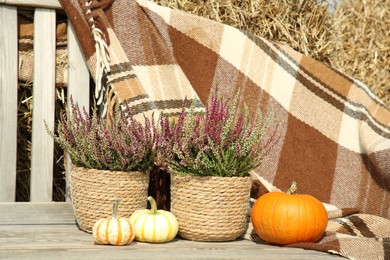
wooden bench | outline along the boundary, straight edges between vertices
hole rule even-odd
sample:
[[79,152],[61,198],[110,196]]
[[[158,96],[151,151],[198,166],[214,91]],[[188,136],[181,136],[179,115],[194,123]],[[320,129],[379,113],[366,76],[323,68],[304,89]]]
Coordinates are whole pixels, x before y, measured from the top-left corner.
[[322,260],[340,258],[337,256],[320,252],[300,249],[286,248],[257,244],[248,240],[238,240],[230,242],[193,242],[177,238],[168,243],[160,244],[154,244],[134,242],[127,246],[118,247],[103,245],[94,245],[92,235],[79,230],[76,225],[71,204],[58,202],[46,203],[0,203],[0,259],[59,259],[148,259],[176,259],[180,260],[201,259],[251,259],[315,259]]
[[[231,259],[330,259],[338,256],[320,252],[263,245],[244,240],[222,243],[204,243],[187,241],[178,238],[169,243],[161,244],[133,243],[129,246],[119,247],[94,245],[91,235],[78,229],[74,217],[72,206],[69,198],[64,202],[52,202],[53,162],[53,140],[45,131],[44,121],[46,121],[50,129],[54,129],[55,111],[55,33],[56,9],[62,8],[57,0],[0,0],[0,198],[0,259],[119,259],[123,258],[142,259]],[[33,112],[30,202],[15,202],[16,183],[17,137],[17,109],[18,67],[17,12],[18,6],[29,6],[34,8],[34,39]],[[89,107],[89,86],[89,73],[70,23],[68,29],[68,40],[69,74],[67,94],[82,106]],[[70,178],[67,172],[66,179]]]
[[[12,4],[36,6],[34,13],[34,57],[33,92],[32,136],[31,167],[31,181],[30,194],[31,202],[50,202],[52,198],[53,166],[53,139],[47,134],[44,123],[46,121],[50,129],[54,129],[55,111],[55,87],[56,37],[56,12],[54,8],[61,8],[58,1],[0,0],[0,68],[0,87],[0,109],[1,113],[0,120],[0,202],[15,202],[16,173],[17,117],[18,72],[17,7]],[[89,73],[71,25],[68,25],[68,57],[69,61],[67,94],[82,106],[89,107],[89,87],[81,87],[89,85]],[[52,7],[50,9],[42,7]]]

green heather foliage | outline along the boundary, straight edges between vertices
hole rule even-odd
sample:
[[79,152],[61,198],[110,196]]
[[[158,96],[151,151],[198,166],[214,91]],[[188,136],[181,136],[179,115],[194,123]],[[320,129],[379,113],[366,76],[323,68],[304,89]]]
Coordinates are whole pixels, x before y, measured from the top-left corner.
[[153,164],[155,156],[154,143],[155,145],[154,133],[156,129],[153,120],[145,119],[145,123],[141,123],[133,118],[130,108],[126,104],[124,110],[118,109],[114,116],[109,116],[108,119],[103,119],[94,112],[91,117],[85,110],[81,111],[78,106],[71,101],[71,110],[61,114],[58,125],[57,135],[48,130],[49,133],[60,146],[69,154],[73,164],[76,166],[97,169],[119,171],[149,171]]
[[258,107],[253,121],[246,106],[242,111],[237,109],[239,93],[232,99],[225,100],[217,95],[216,89],[210,98],[205,111],[200,112],[196,110],[196,102],[192,103],[191,108],[186,110],[184,104],[182,111],[176,119],[172,121],[168,115],[162,114],[159,121],[156,138],[157,160],[161,165],[173,173],[206,176],[212,176],[239,177],[248,176],[249,172],[260,165],[262,160],[269,152],[277,140],[276,135],[276,127],[270,135],[266,135],[273,119],[273,113],[271,113],[263,120],[261,109]]

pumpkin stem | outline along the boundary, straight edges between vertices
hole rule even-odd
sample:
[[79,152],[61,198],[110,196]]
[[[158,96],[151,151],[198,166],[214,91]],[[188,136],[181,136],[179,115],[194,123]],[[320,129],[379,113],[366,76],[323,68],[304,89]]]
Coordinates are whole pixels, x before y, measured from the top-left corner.
[[293,180],[289,188],[286,192],[286,194],[292,195],[290,194],[296,194],[297,192],[297,183],[294,181]]
[[118,206],[121,200],[120,199],[116,199],[114,203],[113,204],[112,217],[113,219],[117,219],[117,214]]
[[157,214],[157,205],[155,199],[151,196],[150,195],[147,199],[149,202],[151,206],[151,214]]

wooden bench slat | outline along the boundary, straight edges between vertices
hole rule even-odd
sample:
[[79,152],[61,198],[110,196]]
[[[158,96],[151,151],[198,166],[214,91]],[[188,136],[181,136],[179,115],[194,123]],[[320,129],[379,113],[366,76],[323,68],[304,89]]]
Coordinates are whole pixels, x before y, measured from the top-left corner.
[[178,259],[182,260],[199,259],[322,259],[334,259],[340,257],[315,251],[258,244],[248,240],[237,240],[229,242],[195,242],[176,238],[171,242],[158,244],[134,242],[130,245],[121,247],[102,245],[95,245],[91,234],[82,231],[75,226],[72,204],[64,202],[38,203],[0,203],[0,250],[0,259],[7,259],[124,259],[151,259],[155,258],[162,259]]
[[31,187],[30,200],[35,202],[42,201],[52,201],[53,164],[54,144],[52,137],[45,131],[45,121],[50,130],[54,131],[55,109],[55,71],[56,43],[55,39],[56,35],[56,17],[55,10],[51,9],[44,9],[36,8],[34,16],[34,54],[33,99],[32,153],[31,170]]
[[[90,81],[90,76],[88,68],[84,57],[82,53],[81,48],[77,39],[75,33],[74,29],[70,22],[68,22],[68,31],[67,29],[68,41],[68,85],[67,100],[69,101],[72,96],[73,101],[78,104],[80,108],[85,107],[88,112],[90,105],[90,91],[89,87]],[[66,164],[66,200],[70,202],[70,186],[69,188],[70,178],[71,162],[68,155],[67,157]],[[70,109],[70,102],[67,102],[67,109]]]
[[[74,102],[78,103],[81,108],[85,107],[88,111],[90,105],[89,92],[90,76],[88,68],[86,62],[75,34],[74,29],[70,22],[68,22],[68,30],[67,32],[68,46],[68,100],[72,96]],[[68,105],[70,104],[68,101]]]
[[62,7],[58,0],[0,0],[0,4],[3,4],[15,6],[25,6],[36,7],[47,8],[62,9]]
[[16,178],[17,138],[17,120],[18,76],[18,65],[17,32],[17,9],[13,7],[4,7],[0,9],[0,98],[0,202],[10,202],[15,200]]
[[18,202],[14,203],[0,203],[0,225],[25,225],[29,224],[33,225],[42,224],[75,224],[75,220],[72,205],[71,203],[63,202]]
[[34,226],[0,226],[0,245],[0,255],[6,259],[124,259],[131,259],[135,260],[146,259],[169,259],[173,260],[214,259],[321,259],[333,259],[340,258],[326,253],[300,249],[272,246],[257,244],[251,241],[245,240],[239,240],[228,242],[195,242],[177,238],[170,242],[158,244],[134,242],[127,246],[94,245],[92,235],[79,230],[73,225],[36,225]]

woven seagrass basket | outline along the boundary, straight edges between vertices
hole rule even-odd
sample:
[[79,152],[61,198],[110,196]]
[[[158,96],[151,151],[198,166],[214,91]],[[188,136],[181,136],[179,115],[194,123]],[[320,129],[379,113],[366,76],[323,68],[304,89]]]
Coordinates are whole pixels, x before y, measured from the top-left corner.
[[179,229],[178,234],[185,239],[196,241],[229,241],[234,240],[244,233],[247,227],[247,214],[249,206],[250,190],[252,181],[250,177],[225,177],[203,176],[186,176],[175,174],[171,174],[171,212],[177,217],[179,224]]
[[149,173],[139,172],[126,172],[90,169],[73,166],[71,172],[70,186],[72,203],[77,223],[82,230],[91,233],[94,223],[99,219],[111,216],[113,202],[117,199],[121,200],[118,210],[118,216],[123,217],[130,217],[134,210],[145,209],[147,204]]

